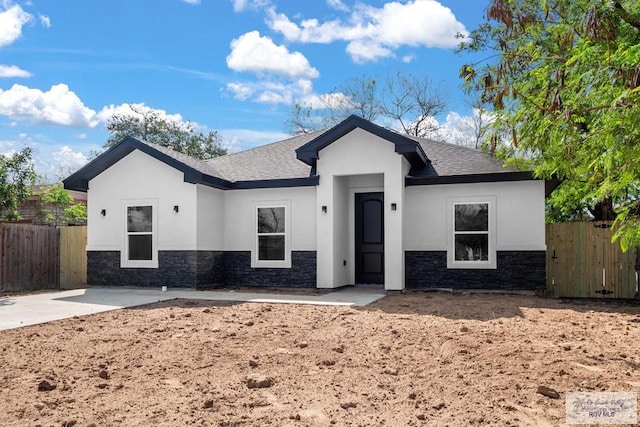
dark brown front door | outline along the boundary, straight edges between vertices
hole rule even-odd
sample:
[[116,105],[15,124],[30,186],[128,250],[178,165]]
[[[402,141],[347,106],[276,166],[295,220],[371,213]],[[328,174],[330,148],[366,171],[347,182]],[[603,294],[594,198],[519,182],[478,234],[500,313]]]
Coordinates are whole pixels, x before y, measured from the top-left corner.
[[382,192],[355,194],[355,283],[360,284],[368,283],[379,284],[384,284],[384,196]]

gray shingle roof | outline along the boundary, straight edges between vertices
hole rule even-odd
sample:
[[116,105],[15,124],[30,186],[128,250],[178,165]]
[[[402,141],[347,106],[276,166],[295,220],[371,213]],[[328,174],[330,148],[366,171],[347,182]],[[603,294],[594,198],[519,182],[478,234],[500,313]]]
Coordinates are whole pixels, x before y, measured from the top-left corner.
[[499,173],[514,172],[518,170],[511,168],[505,168],[502,162],[494,157],[485,152],[471,148],[423,138],[410,137],[421,145],[426,155],[431,161],[432,170],[419,171],[417,175],[426,176],[448,176],[465,175]]
[[[310,166],[297,159],[295,150],[313,140],[325,131],[300,135],[281,141],[212,159],[206,162],[208,167],[212,168],[215,172],[215,176],[232,182],[275,179],[298,178],[308,177],[311,172]],[[503,167],[501,162],[494,157],[484,152],[470,148],[422,138],[412,137],[410,138],[420,144],[431,163],[432,168],[413,172],[418,176],[445,176],[479,174],[514,172],[514,169]]]
[[323,133],[323,131],[295,136],[285,140],[253,148],[248,150],[219,157],[212,159],[207,162],[209,166],[216,170],[217,176],[232,182],[276,179],[299,178],[309,177],[312,168],[296,158],[296,149]]
[[213,166],[207,163],[207,161],[200,160],[183,153],[175,151],[166,147],[144,141],[145,140],[137,140],[137,141],[174,159],[196,170],[208,175],[217,177],[220,175]]
[[[80,191],[86,191],[90,180],[136,149],[140,150],[185,173],[185,182],[200,183],[224,189],[243,188],[264,188],[272,186],[286,186],[317,185],[317,176],[311,176],[312,167],[303,161],[298,160],[296,150],[306,144],[314,145],[319,142],[333,143],[333,136],[326,141],[328,133],[321,131],[300,135],[281,141],[205,161],[199,160],[173,150],[127,137],[64,180],[65,188]],[[428,160],[421,154],[419,161],[412,162],[411,185],[419,185],[442,182],[470,182],[477,179],[492,181],[497,180],[530,179],[530,175],[526,172],[513,174],[516,170],[503,167],[500,161],[482,151],[427,139],[403,136],[396,146],[405,155],[410,152],[424,152]],[[412,140],[423,150],[409,150]],[[347,125],[357,119],[347,119]]]

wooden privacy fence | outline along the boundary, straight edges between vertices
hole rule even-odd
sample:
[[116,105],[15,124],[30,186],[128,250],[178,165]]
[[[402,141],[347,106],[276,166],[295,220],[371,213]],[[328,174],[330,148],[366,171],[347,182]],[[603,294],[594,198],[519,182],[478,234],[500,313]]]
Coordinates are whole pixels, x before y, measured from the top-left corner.
[[599,298],[635,298],[637,293],[636,248],[631,248],[624,254],[617,243],[612,243],[611,223],[603,222],[583,222],[581,223],[568,223],[546,224],[546,234],[547,256],[546,260],[547,272],[547,295],[558,297]]
[[25,291],[43,289],[71,289],[83,286],[86,282],[86,226],[72,227],[55,227],[20,224],[2,223],[0,227],[0,292],[6,292]]

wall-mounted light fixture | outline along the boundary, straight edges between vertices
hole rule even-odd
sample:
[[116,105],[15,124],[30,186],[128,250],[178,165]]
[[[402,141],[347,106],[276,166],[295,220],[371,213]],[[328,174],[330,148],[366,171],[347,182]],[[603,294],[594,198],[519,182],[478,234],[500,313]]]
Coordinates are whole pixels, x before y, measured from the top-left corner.
[[100,213],[101,216],[105,217],[106,215],[106,209],[102,209]]
[[397,209],[397,204],[395,203],[391,203],[391,209],[392,211],[396,211]]
[[178,205],[174,205],[173,208],[174,212],[177,213],[179,212],[179,207]]
[[327,213],[327,206],[325,205],[324,204],[321,208],[322,213],[325,214]]

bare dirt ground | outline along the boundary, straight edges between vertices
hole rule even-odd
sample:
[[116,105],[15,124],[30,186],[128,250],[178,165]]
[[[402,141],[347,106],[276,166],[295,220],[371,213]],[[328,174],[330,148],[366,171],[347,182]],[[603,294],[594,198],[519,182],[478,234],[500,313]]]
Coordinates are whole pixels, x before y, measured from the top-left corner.
[[[640,307],[622,303],[570,302],[532,297],[411,292],[389,297],[363,308],[245,303],[239,304],[178,300],[0,332],[0,426],[25,426],[202,425],[213,426],[377,426],[445,425],[554,426],[565,424],[565,393],[569,391],[640,391]],[[561,397],[554,399],[538,393],[539,385],[555,389]]]

